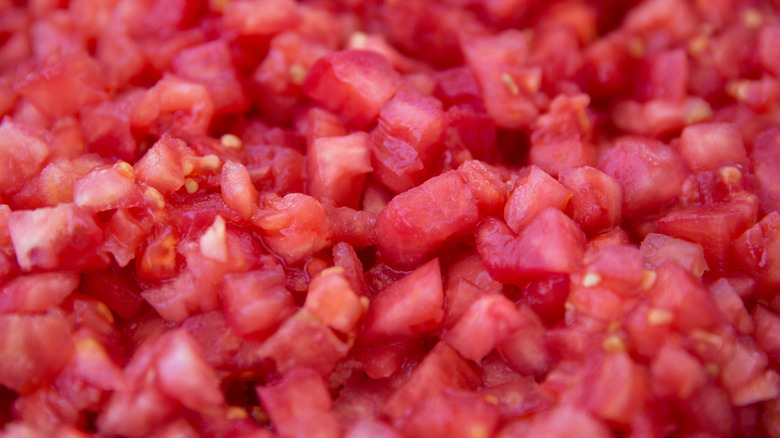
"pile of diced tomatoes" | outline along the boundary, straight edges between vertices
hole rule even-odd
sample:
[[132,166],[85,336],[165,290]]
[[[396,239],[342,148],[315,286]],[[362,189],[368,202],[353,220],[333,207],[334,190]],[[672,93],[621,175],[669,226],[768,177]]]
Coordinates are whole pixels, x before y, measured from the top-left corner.
[[0,0],[0,437],[441,438],[780,437],[780,3],[757,0]]

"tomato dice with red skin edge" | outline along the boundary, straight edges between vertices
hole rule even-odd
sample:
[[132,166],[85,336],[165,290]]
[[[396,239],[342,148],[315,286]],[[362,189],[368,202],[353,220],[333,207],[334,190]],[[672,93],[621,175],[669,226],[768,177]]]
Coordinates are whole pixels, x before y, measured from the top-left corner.
[[700,206],[693,206],[671,212],[661,218],[658,222],[658,229],[660,233],[692,242],[702,246],[708,266],[715,272],[723,272],[727,265],[731,242],[756,223],[756,218],[758,211],[758,201],[754,195],[749,194],[728,202]]
[[549,370],[552,360],[545,341],[546,331],[539,319],[527,305],[519,305],[518,310],[525,321],[525,325],[512,333],[510,337],[497,346],[497,350],[511,368],[524,375],[542,376]]
[[561,273],[572,273],[578,270],[581,265],[585,247],[585,236],[581,229],[561,211],[555,208],[548,208],[539,213],[517,236],[503,222],[495,218],[486,218],[475,231],[477,248],[493,278],[503,282],[523,284],[525,280]]
[[38,174],[45,164],[49,151],[45,139],[31,131],[23,125],[13,122],[8,118],[4,118],[0,125],[0,166],[3,170],[0,180],[0,196],[7,197],[22,189],[26,181]]
[[676,198],[680,193],[683,182],[687,176],[687,172],[681,159],[674,149],[656,140],[641,138],[625,138],[619,141],[601,157],[598,168],[613,178],[623,186],[623,216],[632,217],[656,211]]
[[184,184],[184,174],[182,170],[182,159],[184,155],[194,154],[182,140],[168,136],[163,136],[154,144],[134,166],[134,172],[139,181],[153,187],[165,196],[181,188]]
[[133,102],[130,112],[130,122],[132,127],[153,132],[162,133],[170,130],[175,133],[207,134],[214,114],[214,105],[208,89],[202,84],[180,78],[172,74],[166,74],[151,88]]
[[688,58],[686,52],[681,49],[674,49],[651,54],[642,59],[641,65],[638,69],[638,77],[636,83],[636,97],[641,101],[653,99],[664,99],[672,101],[681,101],[686,97],[687,85],[689,73]]
[[656,270],[657,276],[652,288],[647,292],[654,306],[672,312],[675,326],[684,331],[712,328],[720,323],[723,317],[710,293],[699,279],[673,261],[667,261]]
[[589,166],[572,169],[568,169],[561,171],[558,178],[561,184],[572,193],[565,210],[588,235],[593,235],[611,229],[620,224],[622,214],[623,188],[614,178],[595,168]]
[[6,359],[0,361],[0,384],[16,392],[28,392],[54,378],[66,365],[70,359],[74,348],[71,333],[66,322],[61,315],[53,312],[40,315],[8,314],[0,315],[0,331],[4,340],[0,349],[0,356]]
[[657,233],[649,233],[642,241],[640,247],[641,252],[646,265],[652,268],[656,268],[663,264],[666,260],[673,260],[697,277],[701,277],[708,268],[707,262],[704,255],[704,251],[701,245],[684,240]]
[[606,423],[595,418],[583,409],[563,404],[539,414],[528,420],[518,420],[505,426],[498,434],[497,438],[509,438],[515,436],[542,436],[552,438],[564,438],[575,434],[595,438],[607,438],[613,435]]
[[682,400],[688,399],[694,393],[703,387],[709,379],[703,364],[696,358],[682,348],[671,344],[665,344],[653,360],[650,367],[651,384],[655,392],[661,396],[672,396]]
[[285,263],[292,264],[302,261],[331,244],[332,230],[326,211],[320,202],[310,196],[298,193],[286,195],[282,198],[276,195],[266,193],[260,197],[260,209],[251,219],[252,223],[259,229],[264,243],[276,254],[284,259]]
[[364,342],[383,342],[412,339],[421,333],[433,330],[440,325],[444,315],[444,293],[442,288],[441,267],[438,259],[433,259],[397,281],[386,289],[378,293],[370,302],[363,327],[360,333],[360,339]]
[[778,147],[780,143],[780,130],[776,129],[772,129],[763,133],[757,137],[754,144],[752,153],[750,157],[754,167],[753,171],[756,177],[757,188],[756,192],[761,202],[761,210],[768,213],[773,210],[780,210],[780,177],[775,170],[780,166],[780,155]]
[[45,270],[72,269],[102,269],[108,265],[108,255],[101,251],[96,251],[103,239],[103,232],[97,224],[93,216],[74,204],[61,204],[55,207],[50,207],[33,210],[22,210],[12,212],[9,217],[9,231],[19,266],[25,271],[40,269]]
[[556,208],[563,211],[571,197],[571,193],[562,185],[538,166],[532,165],[518,178],[504,208],[504,218],[507,224],[514,232],[519,233],[540,213],[547,208]]
[[0,287],[0,313],[33,313],[44,312],[51,307],[55,307],[62,303],[64,299],[78,287],[80,280],[78,274],[65,272],[52,272],[48,273],[36,273],[17,277]]
[[345,50],[329,54],[319,59],[312,67],[303,85],[304,92],[313,99],[319,102],[327,109],[343,116],[349,123],[359,127],[371,125],[376,119],[383,105],[394,96],[399,75],[385,57],[374,52],[355,50]]
[[305,167],[303,154],[289,147],[279,146],[250,146],[245,148],[247,152],[247,161],[246,166],[254,185],[261,191],[267,191],[276,193],[280,195],[303,192],[304,182],[302,175]]
[[315,139],[309,146],[307,154],[308,193],[322,202],[329,200],[340,206],[357,207],[360,200],[360,195],[367,174],[373,170],[371,163],[371,148],[368,134],[361,132],[338,137],[327,137]]
[[354,249],[350,244],[344,242],[340,242],[333,246],[332,257],[333,255],[334,266],[340,267],[344,269],[344,273],[349,281],[354,291],[360,296],[370,296],[370,292],[364,274],[363,264]]
[[91,272],[83,275],[81,288],[81,292],[98,299],[121,317],[127,319],[131,318],[137,314],[143,304],[143,300],[140,296],[140,289],[136,283],[130,278],[120,273]]
[[478,363],[494,348],[503,342],[515,331],[521,328],[525,323],[525,319],[510,300],[499,294],[488,294],[479,298],[470,305],[451,329],[445,333],[442,339],[450,345],[464,357]]
[[327,137],[340,137],[348,135],[348,131],[344,121],[336,115],[322,108],[316,107],[312,107],[307,109],[303,115],[298,117],[295,122],[296,129],[306,140],[306,145],[311,145],[317,139]]

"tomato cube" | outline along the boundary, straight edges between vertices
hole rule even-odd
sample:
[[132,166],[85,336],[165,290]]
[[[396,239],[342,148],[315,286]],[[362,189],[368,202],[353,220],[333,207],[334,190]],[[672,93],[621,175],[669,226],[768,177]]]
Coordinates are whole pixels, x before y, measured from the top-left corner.
[[248,220],[256,211],[258,207],[258,193],[252,182],[250,174],[243,164],[232,161],[226,161],[222,167],[221,178],[221,190],[222,198],[225,204],[237,211],[244,220]]
[[138,186],[134,184],[133,167],[122,160],[111,166],[99,166],[94,168],[82,177],[75,180],[73,184],[73,201],[77,205],[91,211],[104,211],[122,207],[126,208],[137,207],[144,203],[144,198]]
[[376,119],[383,105],[392,98],[396,90],[396,82],[399,76],[386,58],[374,52],[355,50],[346,50],[329,54],[319,59],[312,67],[303,85],[304,92],[313,99],[319,102],[327,109],[343,116],[351,123],[359,127],[371,125]]
[[[499,415],[498,408],[493,404],[486,401],[484,397],[473,392],[454,389],[446,389],[442,392],[423,399],[415,405],[414,409],[408,416],[396,421],[397,428],[407,436],[421,436],[445,438],[454,437],[470,438],[491,436],[499,424]],[[459,420],[453,423],[454,418]]]
[[357,330],[357,324],[363,315],[366,308],[365,301],[361,300],[353,289],[343,269],[339,267],[332,267],[324,270],[314,277],[310,283],[304,306],[304,308],[331,328],[345,334],[354,334]]
[[339,206],[357,207],[360,200],[360,196],[366,175],[372,171],[369,136],[361,131],[353,134],[336,137],[329,137],[314,139],[307,151],[307,158],[308,193],[322,202],[329,200]]
[[549,207],[564,211],[572,195],[564,186],[537,166],[532,165],[517,180],[504,208],[504,218],[508,226],[516,233],[520,232],[540,213]]
[[729,165],[739,165],[746,168],[749,162],[741,135],[736,126],[730,123],[702,123],[686,127],[682,132],[678,148],[681,156],[686,165],[691,171],[714,170],[720,166]]
[[24,275],[11,280],[0,288],[0,313],[33,313],[44,312],[50,308],[58,306],[78,287],[80,280],[77,274],[64,272],[53,272]]
[[649,233],[642,242],[640,248],[645,263],[650,267],[658,268],[666,261],[673,260],[697,277],[701,277],[708,268],[703,249],[701,245],[662,234]]
[[0,124],[0,168],[4,169],[0,177],[0,195],[4,199],[21,189],[26,181],[37,175],[42,169],[49,154],[49,150],[45,140],[22,125],[13,122],[6,118]]
[[654,359],[650,368],[653,388],[660,396],[673,396],[681,400],[685,400],[707,383],[708,377],[704,368],[700,361],[680,347],[666,343]]
[[610,176],[592,167],[587,166],[560,171],[559,178],[560,183],[569,190],[572,194],[565,210],[588,235],[596,234],[613,228],[619,225],[621,220],[623,193],[623,188],[617,181]]

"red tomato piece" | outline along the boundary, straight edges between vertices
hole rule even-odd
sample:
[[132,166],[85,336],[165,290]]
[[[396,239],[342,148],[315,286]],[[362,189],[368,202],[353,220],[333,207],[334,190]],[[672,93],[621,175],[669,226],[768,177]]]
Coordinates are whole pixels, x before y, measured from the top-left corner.
[[342,268],[338,267],[332,267],[324,270],[314,277],[310,283],[305,302],[303,307],[325,324],[333,329],[345,334],[354,334],[357,330],[357,325],[367,308],[367,301],[361,300],[352,287]]
[[572,195],[564,209],[581,228],[589,235],[607,231],[619,225],[621,220],[623,196],[623,188],[615,179],[597,169],[587,166],[578,168],[562,170],[559,175],[559,181]]
[[741,135],[736,126],[730,123],[704,123],[686,127],[682,132],[678,148],[681,156],[686,165],[691,171],[714,170],[726,165],[738,165],[746,169],[749,162]]
[[5,199],[22,188],[27,180],[37,175],[42,169],[49,154],[49,150],[44,139],[32,132],[21,124],[17,124],[6,118],[0,124],[0,168],[4,169],[0,177],[0,195]]
[[263,406],[276,429],[285,436],[309,436],[315,434],[324,438],[339,437],[342,433],[341,428],[331,412],[332,402],[322,377],[314,370],[303,368],[296,368],[284,373],[281,380],[276,384],[255,388]]
[[[439,326],[443,318],[444,297],[439,259],[433,259],[397,281],[374,297],[370,302],[360,337],[366,342],[407,340],[415,337],[421,333],[433,330]],[[413,307],[408,306],[410,302],[416,303]]]
[[562,273],[572,273],[578,270],[582,263],[585,245],[585,238],[581,229],[559,209],[548,208],[537,215],[517,236],[501,220],[489,218],[482,222],[475,232],[478,250],[492,276],[499,281],[520,284],[529,279]]
[[0,347],[0,357],[4,358],[0,363],[0,384],[16,392],[27,392],[44,385],[52,379],[63,369],[70,359],[74,348],[68,323],[57,313],[40,315],[0,314],[0,332],[4,341]]
[[45,312],[51,307],[55,307],[61,304],[68,295],[75,291],[81,281],[77,274],[64,272],[52,272],[24,275],[11,280],[0,288],[0,313],[32,313]]
[[744,269],[761,282],[771,287],[780,284],[780,237],[780,214],[774,210],[755,225],[745,231],[739,238],[732,242],[732,248],[736,252],[738,262]]
[[372,163],[375,169],[375,175],[379,181],[396,193],[403,192],[423,182],[431,173],[431,167],[436,161],[443,148],[443,143],[446,126],[444,114],[437,102],[432,98],[400,91],[382,107],[377,128],[372,131],[371,138]]
[[699,360],[678,346],[665,344],[654,358],[650,368],[653,389],[661,396],[672,396],[682,400],[688,399],[693,393],[704,387],[708,379],[704,366]]
[[182,169],[182,160],[185,155],[195,155],[182,140],[167,136],[163,136],[154,144],[134,166],[134,171],[138,180],[156,189],[165,196],[181,188],[184,184],[184,173]]
[[716,304],[711,295],[700,280],[676,263],[669,260],[657,269],[657,278],[648,293],[654,306],[672,312],[674,324],[680,329],[685,331],[699,328],[704,329],[711,328],[722,322],[722,316]]
[[680,48],[651,54],[642,59],[636,84],[636,95],[640,101],[656,99],[661,99],[680,102],[686,97],[687,85],[689,73],[688,58],[686,52]]
[[222,10],[224,25],[240,35],[272,35],[280,32],[288,28],[298,20],[297,5],[293,0],[272,0],[261,4],[251,1],[236,1],[225,4]]
[[248,171],[243,164],[232,161],[226,161],[222,167],[220,188],[224,203],[238,212],[244,220],[247,220],[257,211],[259,194],[254,186]]
[[661,234],[653,233],[649,233],[641,243],[640,250],[645,262],[650,267],[657,268],[670,259],[674,261],[697,277],[701,277],[708,268],[703,249],[701,245]]
[[756,192],[761,202],[761,210],[765,212],[769,212],[773,210],[780,210],[780,174],[775,171],[780,165],[780,130],[772,129],[762,134],[756,139],[751,157],[758,186]]
[[399,76],[385,57],[374,52],[355,50],[345,50],[326,55],[318,60],[312,67],[303,85],[304,92],[313,99],[319,102],[329,110],[341,115],[346,118],[348,122],[357,126],[367,126],[375,121],[383,105],[392,98],[396,90],[396,82]]
[[[492,436],[499,423],[499,415],[498,408],[483,397],[473,392],[454,389],[446,389],[442,392],[421,400],[409,415],[395,422],[398,429],[407,436],[450,437],[458,437],[467,438],[477,436]],[[454,418],[459,420],[453,423]]]
[[366,175],[373,170],[371,163],[371,148],[368,135],[362,132],[357,132],[346,136],[320,138],[313,140],[307,151],[308,193],[322,202],[331,201],[339,206],[357,207],[359,202]]
[[108,263],[108,257],[106,253],[96,250],[103,241],[103,234],[92,215],[74,204],[61,204],[55,207],[11,212],[9,219],[9,231],[19,266],[25,271],[40,269],[44,270],[105,268]]
[[631,217],[656,211],[674,199],[680,194],[682,185],[687,175],[683,162],[675,151],[667,145],[655,140],[636,138],[628,138],[619,141],[609,150],[602,157],[599,164],[600,169],[620,183],[623,187],[623,216]]
[[91,211],[104,211],[122,207],[126,208],[137,207],[144,203],[144,198],[138,186],[134,184],[133,168],[130,164],[120,160],[114,166],[100,166],[92,168],[87,174],[73,182],[73,201],[76,205]]
[[504,218],[507,224],[514,232],[519,233],[540,213],[547,208],[555,208],[564,211],[571,197],[571,193],[560,183],[537,166],[533,165],[525,171],[515,183],[504,209]]

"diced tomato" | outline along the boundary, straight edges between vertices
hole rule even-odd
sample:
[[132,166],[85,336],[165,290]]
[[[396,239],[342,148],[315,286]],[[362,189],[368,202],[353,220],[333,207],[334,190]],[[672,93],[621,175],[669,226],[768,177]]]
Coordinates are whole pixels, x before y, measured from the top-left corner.
[[131,126],[157,133],[165,132],[171,130],[175,133],[184,133],[205,135],[208,131],[214,114],[214,105],[208,89],[202,84],[180,78],[172,74],[166,74],[156,84],[137,99],[133,104],[131,110]]
[[304,181],[303,177],[304,165],[304,158],[301,153],[288,147],[280,146],[253,146],[247,148],[247,169],[254,184],[259,190],[273,192],[282,196],[291,193],[299,193],[303,191]]
[[541,319],[547,326],[552,326],[563,318],[565,311],[565,306],[570,288],[570,280],[568,275],[553,275],[533,280],[524,287],[521,292],[523,299],[529,306]]
[[545,344],[545,330],[538,318],[528,306],[520,305],[518,309],[525,320],[524,326],[515,331],[512,335],[498,346],[498,352],[514,370],[524,375],[543,376],[550,368],[551,358]]
[[288,28],[298,20],[297,4],[291,0],[274,0],[261,4],[244,0],[226,3],[222,9],[224,25],[240,35],[272,35],[280,32]]
[[564,438],[576,434],[596,438],[605,438],[613,436],[606,424],[593,417],[583,410],[568,405],[561,405],[557,407],[533,417],[530,421],[526,420],[519,420],[506,426],[497,436],[501,438],[507,438],[515,436],[541,436],[553,438]]
[[703,249],[701,245],[661,234],[653,233],[649,233],[641,243],[640,250],[646,264],[650,267],[658,268],[666,261],[673,260],[697,277],[701,277],[708,268]]
[[687,167],[692,171],[715,170],[720,166],[731,165],[747,166],[748,160],[740,133],[734,124],[724,123],[704,123],[690,126],[684,129],[680,138],[679,148],[680,154]]
[[264,338],[271,334],[278,326],[283,321],[294,313],[294,305],[293,296],[285,287],[285,280],[284,273],[280,266],[266,257],[267,261],[264,265],[264,269],[240,273],[227,274],[223,279],[221,284],[220,295],[225,316],[233,329],[237,334],[251,339]]
[[122,207],[127,208],[140,206],[144,201],[141,191],[134,183],[133,167],[123,161],[118,161],[114,166],[99,166],[94,168],[82,177],[75,180],[73,184],[73,200],[76,205],[92,211],[104,211]]
[[464,56],[481,87],[486,111],[496,122],[499,127],[514,129],[526,126],[538,116],[539,111],[534,102],[534,95],[539,89],[542,75],[540,69],[526,65],[529,49],[524,35],[518,30],[509,30],[495,36],[464,37],[461,42]]
[[704,366],[693,356],[677,345],[665,344],[654,358],[650,368],[653,389],[659,396],[672,396],[682,400],[689,398],[692,394],[700,389],[707,383],[708,379]]
[[362,263],[353,247],[347,243],[341,242],[334,245],[332,254],[335,266],[342,267],[346,276],[350,283],[353,290],[360,296],[369,296],[370,294],[365,277]]
[[345,334],[354,334],[357,330],[357,324],[366,310],[366,306],[353,289],[342,268],[335,267],[326,269],[313,278],[309,286],[304,308],[331,328]]
[[101,103],[84,107],[80,111],[80,121],[85,143],[88,151],[109,158],[116,158],[128,161],[135,160],[138,147],[138,143],[131,132],[129,118],[125,108],[126,104],[111,102],[101,102]]
[[103,233],[96,223],[94,218],[84,210],[73,204],[62,204],[54,207],[12,212],[9,218],[9,231],[19,265],[25,271],[37,269],[51,270],[64,269],[84,269],[105,267],[109,262],[106,254],[96,250],[103,238]]
[[773,210],[780,210],[780,176],[774,171],[780,163],[780,153],[778,153],[778,144],[780,144],[780,130],[772,129],[760,135],[755,141],[751,157],[757,182],[757,188],[756,192],[761,202],[761,210],[765,212],[769,212]]
[[462,358],[450,347],[443,342],[439,342],[428,353],[423,360],[412,372],[408,381],[394,391],[383,406],[383,412],[396,422],[411,413],[418,404],[435,395],[440,394],[448,389],[470,389],[475,387],[479,384],[480,378],[469,363]]
[[674,324],[682,330],[690,330],[698,328],[705,329],[713,327],[721,321],[722,316],[712,296],[699,279],[673,261],[667,261],[657,269],[657,278],[648,293],[654,306],[672,312]]
[[708,287],[721,313],[732,327],[740,333],[751,334],[755,331],[755,326],[753,320],[750,316],[741,297],[740,297],[735,289],[726,278],[721,278]]
[[375,175],[379,181],[396,193],[403,192],[423,182],[431,173],[431,167],[442,150],[444,135],[446,129],[444,113],[434,99],[401,91],[385,104],[380,111],[378,125],[371,135],[372,164],[376,170]]
[[378,420],[365,419],[361,419],[346,432],[345,438],[402,438],[401,434],[390,426]]
[[563,170],[559,175],[559,182],[572,193],[565,210],[583,230],[590,235],[608,230],[620,224],[623,198],[623,188],[615,179],[597,169],[588,166],[579,168]]
[[66,321],[57,313],[51,313],[40,315],[0,314],[0,332],[4,341],[0,349],[0,355],[3,359],[0,363],[0,384],[16,392],[29,392],[53,379],[67,364],[73,352],[73,341]]
[[307,151],[308,192],[314,197],[324,202],[328,200],[339,206],[357,207],[360,200],[360,196],[366,175],[373,170],[371,163],[371,150],[368,134],[359,132],[338,137],[329,137],[314,139]]
[[493,348],[502,343],[515,331],[522,327],[526,322],[522,314],[518,312],[514,304],[503,295],[495,294],[489,294],[475,300],[466,310],[453,328],[444,335],[443,340],[451,346],[465,358],[478,362],[482,360]]
[[331,372],[338,361],[347,355],[350,347],[339,339],[326,325],[305,309],[301,309],[295,314],[287,319],[271,337],[265,341],[261,348],[261,353],[275,361],[277,370],[283,373],[298,367],[310,367],[325,376]]
[[756,223],[758,201],[754,195],[750,195],[726,203],[712,204],[705,206],[694,206],[671,212],[659,220],[658,225],[659,232],[674,237],[684,239],[702,246],[708,265],[713,271],[722,272],[726,265],[731,242]]
[[492,276],[499,281],[522,284],[525,280],[554,274],[575,272],[581,266],[585,243],[584,234],[574,222],[558,209],[548,208],[537,215],[517,236],[500,219],[488,218],[482,222],[475,232],[477,248]]
[[780,326],[780,316],[762,306],[756,306],[753,312],[753,316],[755,320],[756,328],[756,342],[767,354],[772,359],[776,359],[780,354],[780,343],[777,338],[773,335]]
[[139,181],[157,189],[162,195],[167,195],[181,188],[184,184],[184,173],[182,169],[182,157],[192,153],[183,141],[169,136],[164,136],[155,143],[134,166],[135,173]]
[[584,403],[590,411],[602,419],[620,424],[627,425],[643,410],[649,396],[647,377],[644,369],[634,362],[627,353],[607,353],[595,361],[595,368],[585,385],[591,391],[584,391]]
[[[446,388],[443,392],[424,399],[417,403],[413,411],[407,416],[396,422],[398,429],[407,436],[452,437],[484,437],[491,436],[499,423],[499,415],[498,408],[483,397],[472,392]],[[450,421],[454,418],[458,418],[457,423]]]
[[47,146],[43,138],[21,125],[13,122],[5,117],[0,125],[0,168],[4,169],[0,181],[0,196],[6,197],[11,195],[23,187],[26,181],[36,175],[42,169],[49,154]]
[[627,217],[633,217],[642,214],[656,211],[679,195],[683,182],[687,176],[687,172],[681,159],[673,149],[659,141],[637,138],[628,138],[619,141],[601,157],[599,168],[616,180],[623,186],[623,214]]
[[376,218],[376,214],[368,211],[360,210],[355,210],[349,207],[333,207],[325,205],[327,213],[333,228],[333,240],[347,243],[358,249],[362,249],[376,244],[377,239],[375,226]]
[[326,212],[322,205],[315,199],[306,195],[298,193],[287,195],[282,198],[273,194],[264,194],[260,201],[260,210],[252,218],[252,223],[260,229],[263,240],[270,250],[284,259],[285,263],[292,264],[297,263],[326,247],[331,243],[332,229]]
[[663,99],[673,101],[682,101],[686,95],[689,68],[687,55],[683,49],[674,49],[651,54],[642,59],[642,63],[638,70],[639,76],[636,82],[636,94],[640,100]]
[[515,183],[504,209],[504,218],[507,224],[514,232],[519,233],[540,213],[547,208],[555,208],[564,211],[572,195],[564,186],[537,166],[532,165]]
[[213,101],[215,114],[239,112],[245,110],[248,104],[245,94],[242,89],[236,70],[233,64],[229,48],[225,41],[214,41],[187,48],[178,53],[171,63],[173,72],[184,79],[192,80],[204,84],[207,88]]
[[31,313],[44,312],[51,307],[56,307],[79,286],[80,279],[77,274],[64,272],[52,272],[48,273],[31,274],[15,278],[4,285],[0,290],[0,313]]
[[276,429],[285,436],[301,436],[336,437],[341,436],[341,429],[336,419],[331,412],[331,399],[322,377],[314,370],[303,368],[297,368],[286,372],[278,383],[256,388],[257,392],[262,404]]
[[[366,341],[389,341],[411,339],[420,333],[430,331],[438,327],[443,318],[444,297],[439,259],[433,259],[399,280],[375,296],[371,301],[368,308],[364,325],[360,337]],[[408,306],[410,302],[416,303],[413,307]]]
[[248,220],[255,212],[257,208],[258,197],[258,193],[253,184],[250,175],[245,166],[240,163],[230,161],[226,161],[222,167],[221,184],[222,197],[225,204],[237,211],[242,216],[244,220]]
[[346,50],[333,53],[320,58],[312,67],[303,85],[303,89],[308,96],[319,102],[329,110],[341,115],[356,126],[366,126],[375,121],[383,105],[392,98],[395,93],[398,76],[387,59],[374,52],[354,50]]
[[[41,70],[28,76],[16,86],[17,90],[27,99],[35,105],[37,109],[51,119],[76,114],[81,106],[98,103],[108,99],[108,84],[101,65],[82,52],[76,51],[64,56],[50,58]],[[58,96],[54,100],[51,96]]]

